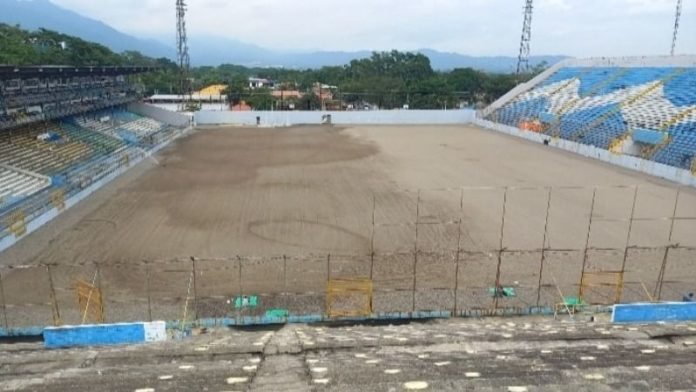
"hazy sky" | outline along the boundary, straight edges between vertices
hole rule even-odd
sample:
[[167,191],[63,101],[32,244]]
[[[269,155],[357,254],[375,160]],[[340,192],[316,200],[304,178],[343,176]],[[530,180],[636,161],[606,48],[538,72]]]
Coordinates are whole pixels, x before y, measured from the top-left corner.
[[[220,36],[272,48],[342,50],[369,49],[373,50],[430,48],[475,55],[517,55],[521,30],[524,0],[197,0],[188,0],[189,9],[187,17],[189,35]],[[536,0],[532,32],[532,54],[563,54],[581,57],[603,56],[668,54],[672,34],[676,0]],[[57,4],[105,22],[122,31],[139,36],[174,41],[175,17],[174,8],[175,0],[51,0]],[[696,0],[684,0],[683,12],[677,52],[696,54]]]

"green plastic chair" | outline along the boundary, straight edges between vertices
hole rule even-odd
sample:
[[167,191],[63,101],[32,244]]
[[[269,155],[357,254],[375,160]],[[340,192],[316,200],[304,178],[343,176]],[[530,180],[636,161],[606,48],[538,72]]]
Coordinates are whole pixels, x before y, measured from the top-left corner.
[[248,296],[239,296],[235,298],[235,303],[234,301],[235,308],[239,309],[242,308],[256,308],[258,305],[258,297],[255,295],[252,295]]
[[289,314],[288,310],[286,309],[270,309],[266,311],[265,316],[269,318],[287,318]]
[[[503,290],[502,288],[503,293],[501,297],[516,297],[516,291],[514,287],[503,287]],[[499,296],[498,292],[495,287],[488,287],[488,292],[491,297],[494,297]]]

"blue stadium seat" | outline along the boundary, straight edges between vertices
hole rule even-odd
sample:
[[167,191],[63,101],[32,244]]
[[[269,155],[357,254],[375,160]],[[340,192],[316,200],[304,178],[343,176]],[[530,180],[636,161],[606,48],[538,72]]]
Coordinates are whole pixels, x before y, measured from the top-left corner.
[[690,169],[693,160],[696,155],[696,123],[682,123],[669,129],[670,141],[666,146],[659,150],[654,154],[653,159],[657,162],[686,169]]
[[696,151],[696,68],[658,67],[602,67],[565,67],[561,68],[531,89],[517,96],[488,116],[489,120],[530,130],[527,124],[532,121],[543,127],[542,132],[554,136],[605,149],[611,148],[614,141],[623,140],[632,135],[634,141],[646,147],[651,159],[665,164],[690,170]]
[[[67,117],[58,122],[39,123],[0,131],[0,222],[8,209],[31,205],[34,195],[45,197],[44,191],[49,192],[59,188],[68,195],[79,190],[85,185],[106,175],[131,151],[141,152],[158,144],[173,133],[175,129],[155,120],[122,110],[103,110],[73,117]],[[128,150],[133,145],[138,146],[133,150]]]

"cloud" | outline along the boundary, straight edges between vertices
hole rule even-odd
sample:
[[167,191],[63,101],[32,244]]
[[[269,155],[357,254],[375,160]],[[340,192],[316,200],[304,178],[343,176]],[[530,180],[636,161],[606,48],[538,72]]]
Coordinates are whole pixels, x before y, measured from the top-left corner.
[[[187,18],[189,34],[193,36],[221,36],[272,48],[293,49],[355,50],[360,49],[407,49],[430,48],[476,55],[513,55],[517,53],[522,20],[523,0],[306,0],[300,1],[278,0],[188,0],[189,8]],[[537,54],[567,54],[581,57],[616,55],[667,54],[671,41],[675,2],[671,0],[536,0],[532,31],[532,53]],[[127,33],[173,41],[175,25],[174,0],[52,0],[57,4],[103,21]],[[680,53],[696,53],[696,2],[685,2],[678,47]]]

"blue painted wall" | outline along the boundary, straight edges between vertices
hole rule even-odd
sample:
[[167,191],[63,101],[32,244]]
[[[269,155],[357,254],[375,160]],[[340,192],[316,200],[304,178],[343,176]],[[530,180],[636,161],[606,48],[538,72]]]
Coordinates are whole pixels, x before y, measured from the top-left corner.
[[673,302],[671,303],[658,303],[654,304],[650,303],[624,304],[614,305],[612,316],[612,322],[617,323],[644,323],[696,321],[696,303],[682,302]]
[[111,345],[145,343],[145,329],[143,323],[137,323],[127,324],[112,324],[98,325],[76,326],[52,327],[44,329],[44,344],[46,348],[59,348],[81,346],[90,346]]

